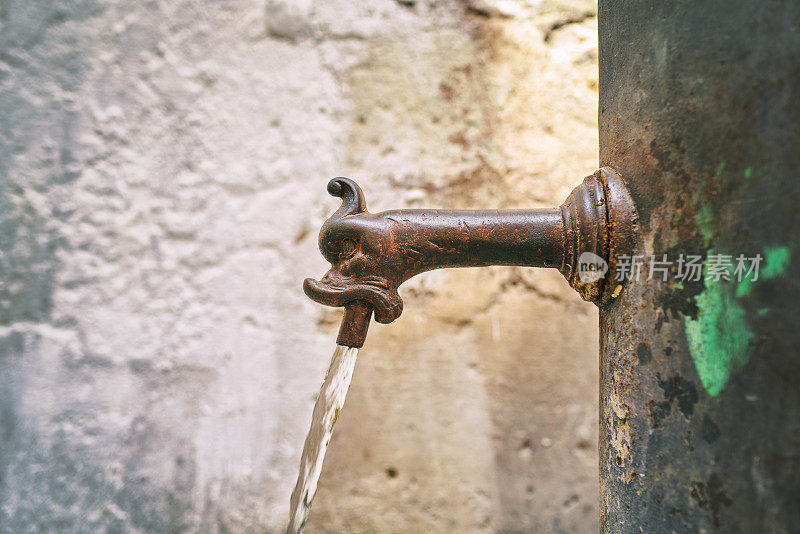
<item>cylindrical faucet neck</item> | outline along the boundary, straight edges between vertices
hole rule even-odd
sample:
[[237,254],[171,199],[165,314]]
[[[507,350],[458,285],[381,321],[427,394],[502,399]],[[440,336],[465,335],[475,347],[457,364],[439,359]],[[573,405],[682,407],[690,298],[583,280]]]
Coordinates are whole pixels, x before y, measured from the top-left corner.
[[398,262],[403,264],[403,280],[422,272],[439,268],[502,265],[550,267],[561,268],[564,258],[565,233],[561,209],[534,209],[530,210],[395,210],[374,214],[372,223],[384,228]]

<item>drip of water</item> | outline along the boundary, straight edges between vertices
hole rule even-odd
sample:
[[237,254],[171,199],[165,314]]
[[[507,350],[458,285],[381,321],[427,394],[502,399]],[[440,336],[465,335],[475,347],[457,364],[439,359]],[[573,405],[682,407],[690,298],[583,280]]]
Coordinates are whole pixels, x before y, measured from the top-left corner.
[[333,427],[344,404],[355,366],[358,349],[337,345],[332,357],[330,365],[313,410],[312,423],[304,444],[297,482],[291,497],[291,509],[287,534],[299,534],[303,531],[317,487],[327,446],[331,438]]

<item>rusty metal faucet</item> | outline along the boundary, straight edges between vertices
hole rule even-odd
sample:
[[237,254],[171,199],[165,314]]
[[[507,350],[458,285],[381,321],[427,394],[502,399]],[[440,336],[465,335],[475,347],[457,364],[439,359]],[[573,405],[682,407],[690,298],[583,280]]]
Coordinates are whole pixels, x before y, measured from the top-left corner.
[[400,316],[403,306],[398,290],[400,284],[417,274],[438,268],[504,265],[557,268],[584,299],[603,307],[623,289],[614,276],[618,257],[631,253],[637,218],[635,208],[621,177],[612,168],[604,167],[584,179],[559,208],[522,210],[438,210],[430,209],[392,210],[374,214],[368,212],[362,189],[349,178],[335,178],[328,183],[328,192],[343,199],[341,207],[323,224],[319,238],[320,250],[333,267],[318,281],[309,278],[304,281],[304,293],[317,302],[330,306],[345,306],[345,312],[337,340],[338,345],[357,347],[363,346],[372,313],[379,323],[389,323]]

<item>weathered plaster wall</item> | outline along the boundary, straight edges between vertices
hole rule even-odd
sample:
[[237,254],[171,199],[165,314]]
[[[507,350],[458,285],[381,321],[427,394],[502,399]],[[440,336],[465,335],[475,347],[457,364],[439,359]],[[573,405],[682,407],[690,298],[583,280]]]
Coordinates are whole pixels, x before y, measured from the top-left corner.
[[[322,274],[327,266],[316,248],[316,229],[337,204],[324,190],[334,174],[358,179],[373,210],[406,206],[521,207],[558,205],[577,182],[596,167],[596,25],[591,1],[337,1],[231,0],[217,1],[1,0],[0,5],[0,527],[4,531],[281,532],[316,389],[326,368],[339,315],[309,302],[299,289],[303,277]],[[596,529],[597,313],[591,305],[580,302],[557,273],[506,268],[427,273],[406,285],[404,315],[389,327],[373,326],[333,441],[308,532],[584,532]]]

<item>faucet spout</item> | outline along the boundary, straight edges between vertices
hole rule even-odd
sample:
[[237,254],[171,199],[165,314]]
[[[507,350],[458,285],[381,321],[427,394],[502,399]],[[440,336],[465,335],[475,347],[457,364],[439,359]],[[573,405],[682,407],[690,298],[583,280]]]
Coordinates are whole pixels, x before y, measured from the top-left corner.
[[[392,210],[374,214],[368,212],[363,192],[355,182],[346,178],[334,178],[328,185],[328,192],[343,199],[342,207],[322,225],[319,241],[320,249],[332,267],[321,280],[305,279],[304,290],[309,297],[322,304],[348,307],[341,332],[351,332],[344,340],[355,344],[362,336],[354,335],[351,331],[366,331],[369,321],[366,309],[372,310],[378,322],[389,323],[401,315],[403,305],[398,293],[400,284],[417,274],[439,268],[504,265],[557,268],[584,298],[601,305],[614,297],[610,273],[617,256],[630,249],[636,217],[632,202],[619,175],[611,168],[603,168],[585,179],[559,208],[522,210],[440,210],[430,209]],[[585,257],[595,261],[591,276],[583,277],[580,268]]]
[[371,307],[366,302],[360,301],[354,301],[346,305],[344,314],[338,335],[336,344],[356,348],[361,348],[364,344],[369,325],[373,312]]

